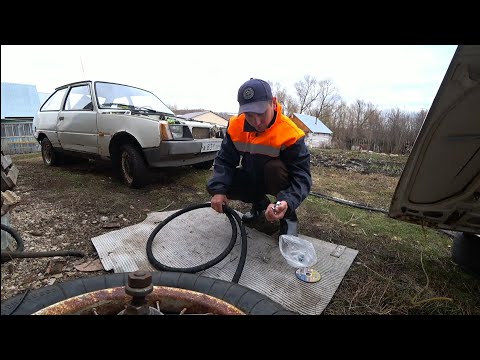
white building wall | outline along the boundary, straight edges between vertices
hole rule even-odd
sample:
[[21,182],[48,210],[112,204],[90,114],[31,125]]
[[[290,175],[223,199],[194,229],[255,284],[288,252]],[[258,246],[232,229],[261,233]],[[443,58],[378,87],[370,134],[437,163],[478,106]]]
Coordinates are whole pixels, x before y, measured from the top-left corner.
[[305,141],[307,146],[320,148],[329,147],[331,146],[331,141],[332,137],[330,134],[312,133],[307,133]]
[[199,121],[206,122],[218,125],[225,127],[228,125],[228,121],[217,115],[210,112],[210,113],[203,114],[199,116],[196,116],[194,119]]

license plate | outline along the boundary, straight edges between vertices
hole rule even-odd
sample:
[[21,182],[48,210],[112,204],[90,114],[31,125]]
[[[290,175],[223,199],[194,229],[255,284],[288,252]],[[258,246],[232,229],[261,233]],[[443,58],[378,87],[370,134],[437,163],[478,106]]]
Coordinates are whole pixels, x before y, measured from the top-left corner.
[[221,143],[222,142],[203,142],[202,145],[201,152],[208,152],[217,151],[220,149]]

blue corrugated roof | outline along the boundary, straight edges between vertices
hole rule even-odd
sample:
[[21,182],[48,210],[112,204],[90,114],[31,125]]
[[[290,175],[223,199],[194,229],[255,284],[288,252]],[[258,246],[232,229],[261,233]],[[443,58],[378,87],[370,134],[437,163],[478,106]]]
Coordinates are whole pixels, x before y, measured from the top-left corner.
[[35,85],[20,84],[1,82],[1,118],[12,117],[34,117],[41,104],[37,90]]
[[332,134],[333,132],[325,126],[321,120],[313,116],[303,114],[295,113],[293,114],[304,123],[311,131],[315,133]]

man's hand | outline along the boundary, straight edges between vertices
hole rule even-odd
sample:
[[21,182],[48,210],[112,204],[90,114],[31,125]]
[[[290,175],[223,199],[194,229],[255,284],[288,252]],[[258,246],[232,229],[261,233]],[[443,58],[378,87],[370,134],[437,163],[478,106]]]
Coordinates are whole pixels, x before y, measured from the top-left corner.
[[226,195],[221,194],[217,194],[213,196],[211,200],[211,207],[216,211],[219,213],[224,213],[223,206],[228,204],[228,199],[226,196]]
[[282,219],[288,209],[288,203],[285,201],[277,201],[278,205],[274,204],[270,204],[265,211],[265,217],[268,221],[273,222],[273,221]]

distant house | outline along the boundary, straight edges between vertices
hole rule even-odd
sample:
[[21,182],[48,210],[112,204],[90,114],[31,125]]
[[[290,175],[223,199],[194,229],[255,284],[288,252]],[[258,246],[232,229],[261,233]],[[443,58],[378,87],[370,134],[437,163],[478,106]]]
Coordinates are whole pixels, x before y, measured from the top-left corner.
[[50,94],[38,93],[35,85],[1,82],[1,138],[2,150],[5,154],[28,153],[41,150],[39,145],[32,135],[32,122],[33,118],[43,102]]
[[194,112],[179,114],[184,111],[180,110],[176,112],[176,115],[183,118],[187,120],[192,120],[204,122],[223,127],[227,127],[229,121],[222,117],[211,111],[206,110],[197,112]]
[[306,136],[305,141],[308,146],[313,147],[330,147],[332,139],[333,132],[325,126],[321,120],[313,116],[302,114],[294,113],[292,119],[295,123],[298,126],[305,132]]

